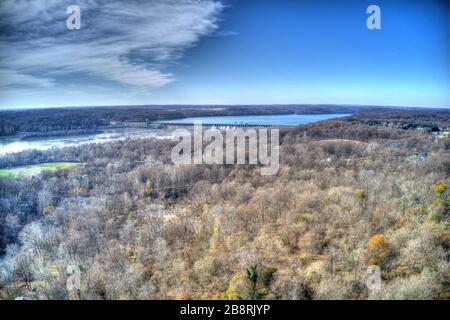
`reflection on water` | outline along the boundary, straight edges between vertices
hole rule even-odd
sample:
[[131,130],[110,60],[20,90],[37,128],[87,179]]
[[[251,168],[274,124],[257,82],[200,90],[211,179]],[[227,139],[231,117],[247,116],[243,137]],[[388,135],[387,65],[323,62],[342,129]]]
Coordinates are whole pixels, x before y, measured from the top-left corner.
[[[101,143],[128,138],[145,138],[168,139],[172,139],[171,130],[136,128],[128,128],[126,129],[108,129],[99,134],[74,135],[70,136],[52,137],[39,138],[31,140],[22,140],[19,138],[0,138],[0,156],[10,153],[19,152],[32,149],[43,150],[72,146],[90,143]],[[340,117],[348,116],[351,114],[290,114],[288,115],[260,115],[238,116],[197,117],[168,121],[163,122],[184,123],[188,123],[201,122],[207,124],[223,124],[227,125],[240,124],[286,125],[291,126],[310,123]]]
[[0,138],[0,156],[9,153],[21,152],[21,151],[34,149],[39,150],[47,150],[53,148],[59,148],[90,143],[102,143],[129,138],[146,138],[169,139],[171,138],[170,132],[163,130],[142,129],[134,128],[130,128],[126,129],[107,129],[102,133],[96,134],[76,135],[56,137],[48,137],[29,140],[22,140],[19,138]]
[[290,114],[286,115],[259,115],[237,116],[194,117],[168,121],[161,121],[168,123],[189,123],[200,122],[206,124],[222,124],[226,125],[241,124],[286,126],[293,126],[306,124],[329,119],[343,117],[351,115],[352,114]]

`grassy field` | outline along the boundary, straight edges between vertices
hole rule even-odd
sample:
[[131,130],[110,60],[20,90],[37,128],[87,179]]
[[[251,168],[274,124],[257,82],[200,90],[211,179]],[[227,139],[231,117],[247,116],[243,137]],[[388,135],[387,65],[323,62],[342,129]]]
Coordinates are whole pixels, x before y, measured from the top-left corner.
[[31,165],[6,169],[0,169],[0,177],[5,176],[13,177],[17,178],[22,177],[28,177],[40,174],[42,171],[47,170],[53,171],[55,170],[71,168],[77,166],[81,165],[80,163],[66,162],[52,162],[48,163],[44,163],[35,165]]

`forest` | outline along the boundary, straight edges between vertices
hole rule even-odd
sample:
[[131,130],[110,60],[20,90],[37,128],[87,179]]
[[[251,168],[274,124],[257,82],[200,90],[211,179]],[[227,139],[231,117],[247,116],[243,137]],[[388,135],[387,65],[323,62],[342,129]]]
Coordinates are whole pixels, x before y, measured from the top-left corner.
[[[150,106],[80,107],[50,109],[19,110],[0,110],[0,136],[8,136],[23,133],[31,134],[31,136],[39,136],[52,131],[59,135],[65,132],[72,134],[85,131],[89,132],[108,127],[112,121],[118,122],[133,121],[150,121],[177,119],[186,117],[205,116],[261,115],[300,114],[347,113],[357,113],[360,119],[375,122],[381,119],[392,119],[397,120],[401,117],[411,123],[423,117],[422,123],[438,125],[446,121],[450,115],[450,111],[435,109],[430,113],[430,111],[419,112],[413,108],[394,109],[360,106],[318,105],[270,105],[200,106],[179,105],[161,106],[154,105]],[[430,114],[434,120],[430,122]]]
[[[371,110],[358,112],[350,117],[283,129],[280,133],[280,170],[274,176],[260,176],[257,165],[173,165],[170,160],[170,152],[176,141],[150,139],[129,139],[101,144],[89,144],[45,151],[27,151],[0,157],[0,168],[46,162],[79,162],[83,165],[20,179],[0,176],[0,299],[13,299],[20,296],[30,299],[212,299],[229,300],[254,299],[450,299],[449,227],[450,189],[450,139],[448,135],[433,135],[416,127],[448,127],[449,111]],[[26,131],[54,129],[57,117],[66,119],[58,129],[94,127],[112,119],[119,119],[121,112],[101,111],[102,116],[92,118],[87,111],[69,118],[66,110],[31,121],[12,125],[13,113],[2,119],[3,134]],[[81,285],[76,291],[66,287],[68,266],[76,265],[81,271]],[[381,288],[373,291],[367,285],[368,267],[374,265],[380,268]]]

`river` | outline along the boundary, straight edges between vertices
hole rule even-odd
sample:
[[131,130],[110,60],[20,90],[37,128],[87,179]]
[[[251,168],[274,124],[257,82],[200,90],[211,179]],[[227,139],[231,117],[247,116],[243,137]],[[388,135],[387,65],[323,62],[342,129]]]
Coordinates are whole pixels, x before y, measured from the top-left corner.
[[0,156],[10,153],[14,153],[32,149],[39,150],[47,150],[53,148],[59,148],[79,145],[91,143],[102,143],[129,138],[145,138],[168,139],[172,137],[169,131],[163,130],[132,128],[128,128],[126,129],[107,129],[100,133],[87,134],[79,135],[61,136],[30,139],[23,140],[16,137],[0,137]]
[[[34,149],[39,150],[47,150],[53,148],[59,148],[90,143],[103,143],[126,138],[146,138],[169,139],[172,137],[169,129],[129,129],[108,129],[100,133],[54,137],[49,137],[23,140],[17,137],[0,137],[0,156],[11,153]],[[237,116],[196,117],[195,117],[162,122],[179,123],[188,123],[201,122],[207,124],[222,124],[226,125],[241,124],[257,124],[283,126],[292,126],[311,123],[328,119],[348,116],[351,114],[291,114],[287,115],[259,115]]]
[[167,123],[189,123],[200,122],[206,124],[222,124],[227,125],[240,124],[263,125],[286,126],[293,126],[306,124],[330,119],[344,117],[352,114],[289,114],[287,115],[257,115],[235,116],[222,116],[200,117],[194,117],[182,119],[166,121],[160,121]]

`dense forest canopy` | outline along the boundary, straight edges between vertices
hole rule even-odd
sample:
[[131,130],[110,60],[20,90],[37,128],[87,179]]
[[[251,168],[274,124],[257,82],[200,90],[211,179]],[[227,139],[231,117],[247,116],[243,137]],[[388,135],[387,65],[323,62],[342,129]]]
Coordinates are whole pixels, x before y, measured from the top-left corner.
[[[81,161],[83,166],[22,179],[0,177],[0,290],[1,298],[13,298],[19,295],[32,299],[365,299],[441,299],[450,297],[449,261],[450,137],[386,124],[413,120],[430,127],[448,124],[448,111],[371,111],[363,112],[344,119],[326,121],[282,130],[280,145],[281,167],[277,175],[262,177],[254,165],[195,165],[175,166],[169,161],[173,141],[146,139],[130,139],[102,144],[92,144],[47,151],[29,151],[0,157],[0,166],[20,165],[52,161]],[[66,288],[67,265],[78,265],[82,274],[80,291],[72,292]],[[368,265],[378,265],[381,271],[382,289],[372,292],[366,286]],[[98,118],[85,115],[79,117],[95,123]],[[45,120],[38,120],[29,126],[33,129]],[[117,119],[119,112],[108,119]]]

